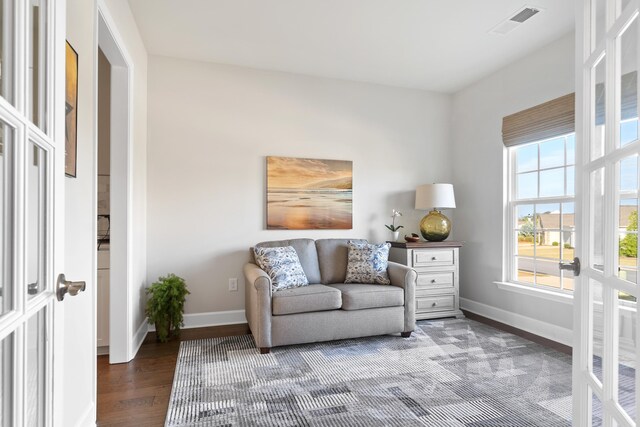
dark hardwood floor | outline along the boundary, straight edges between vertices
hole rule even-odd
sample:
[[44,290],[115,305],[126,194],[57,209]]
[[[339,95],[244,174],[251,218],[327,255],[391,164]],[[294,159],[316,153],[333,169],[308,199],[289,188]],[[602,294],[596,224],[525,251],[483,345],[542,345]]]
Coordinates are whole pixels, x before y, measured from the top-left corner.
[[495,328],[521,337],[547,347],[552,348],[560,352],[570,355],[572,355],[572,347],[570,347],[552,340],[530,333],[514,327],[465,310],[462,310],[466,317],[469,319],[484,323]]
[[[163,426],[168,406],[179,347],[179,340],[175,340],[168,343],[155,343],[155,334],[150,333],[134,360],[126,364],[109,365],[107,356],[99,356],[97,364],[98,377],[97,416],[99,426],[135,426],[140,427]],[[467,318],[475,320],[571,355],[571,348],[502,323],[465,311]],[[186,340],[249,334],[248,324],[223,326],[182,330],[180,340]]]
[[[166,343],[155,343],[155,334],[150,333],[135,358],[130,362],[125,364],[109,365],[108,356],[99,356],[97,363],[97,420],[99,426],[163,426],[168,406],[179,347],[179,339]],[[248,324],[182,330],[180,340],[186,340],[249,334]]]

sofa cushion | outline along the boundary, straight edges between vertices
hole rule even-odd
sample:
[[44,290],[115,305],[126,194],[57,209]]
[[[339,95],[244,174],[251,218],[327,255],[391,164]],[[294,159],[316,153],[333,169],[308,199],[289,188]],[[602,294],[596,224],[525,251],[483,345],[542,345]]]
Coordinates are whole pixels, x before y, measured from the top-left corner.
[[[272,241],[262,242],[255,245],[255,247],[277,247],[292,246],[295,250],[298,256],[300,262],[310,284],[311,283],[321,283],[321,277],[318,262],[318,255],[315,243],[313,239],[289,239],[291,240]],[[253,249],[250,254],[253,258]]]
[[342,304],[341,294],[340,290],[327,286],[319,284],[315,284],[306,286],[282,290],[273,294],[272,301],[272,311],[273,315],[280,315],[322,311],[339,309]]
[[322,284],[340,283],[344,283],[346,277],[346,273],[348,257],[348,241],[366,243],[366,240],[348,239],[317,239],[315,243],[317,250],[320,274]]
[[372,308],[376,308],[400,306],[404,306],[404,291],[401,287],[371,284],[331,284],[330,287],[340,290],[342,293],[342,310],[356,310]]
[[268,274],[272,282],[273,291],[277,291],[294,287],[305,286],[309,284],[308,280],[303,270],[295,250],[290,246],[284,247],[256,247],[254,250],[255,259],[258,266]]
[[372,244],[348,241],[348,262],[345,283],[373,283],[385,285],[391,284],[387,272],[390,243],[376,244]]

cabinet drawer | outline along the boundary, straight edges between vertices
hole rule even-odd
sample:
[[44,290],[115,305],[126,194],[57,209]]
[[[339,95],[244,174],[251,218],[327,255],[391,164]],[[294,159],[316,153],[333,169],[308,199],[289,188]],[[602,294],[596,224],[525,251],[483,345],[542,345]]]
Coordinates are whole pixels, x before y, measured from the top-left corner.
[[449,249],[447,250],[432,250],[424,251],[414,250],[413,255],[413,267],[445,266],[450,266],[454,264],[454,249]]
[[420,287],[432,288],[435,287],[441,288],[442,287],[454,287],[454,272],[430,273],[423,273],[419,272],[417,279],[417,286]]
[[416,312],[422,312],[445,311],[454,310],[455,306],[455,295],[438,295],[440,296],[422,297],[416,299]]

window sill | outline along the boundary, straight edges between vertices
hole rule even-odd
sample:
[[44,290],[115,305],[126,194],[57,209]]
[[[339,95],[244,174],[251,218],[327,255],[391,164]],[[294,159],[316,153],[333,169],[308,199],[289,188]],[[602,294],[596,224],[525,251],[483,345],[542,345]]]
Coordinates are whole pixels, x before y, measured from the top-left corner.
[[524,285],[507,282],[501,282],[498,281],[494,282],[499,289],[536,297],[566,304],[573,304],[573,294],[564,293],[542,289],[531,286]]

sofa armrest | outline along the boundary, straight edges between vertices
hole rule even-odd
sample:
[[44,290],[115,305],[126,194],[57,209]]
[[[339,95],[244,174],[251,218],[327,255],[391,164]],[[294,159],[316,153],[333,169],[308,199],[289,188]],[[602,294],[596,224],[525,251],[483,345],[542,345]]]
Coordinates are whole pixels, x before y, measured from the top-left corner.
[[269,275],[253,263],[248,263],[244,265],[243,271],[245,278],[245,315],[257,346],[260,348],[271,348],[271,320],[272,312],[271,295],[272,283]]
[[398,263],[392,262],[388,262],[388,274],[392,285],[404,288],[404,299],[405,297],[404,308],[405,312],[404,317],[404,332],[410,332],[414,330],[416,321],[415,312],[415,292],[417,280],[417,273],[414,269]]

